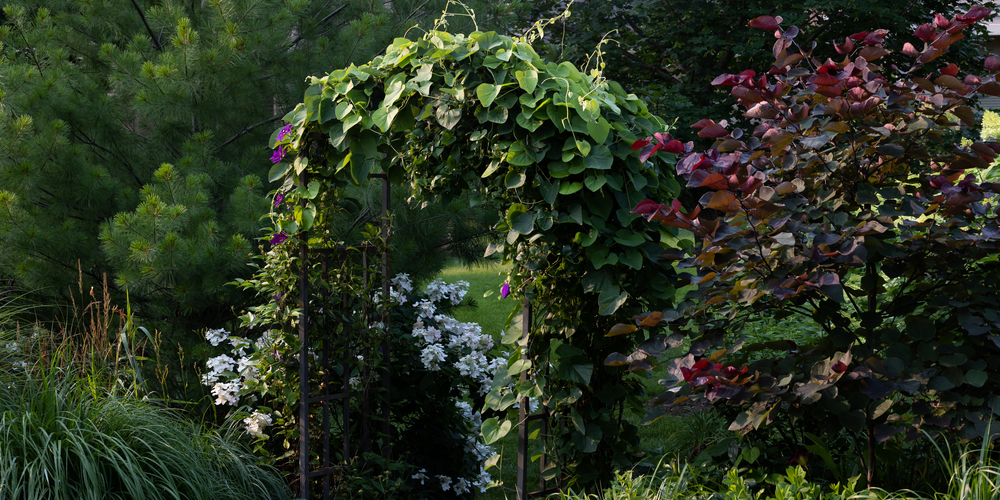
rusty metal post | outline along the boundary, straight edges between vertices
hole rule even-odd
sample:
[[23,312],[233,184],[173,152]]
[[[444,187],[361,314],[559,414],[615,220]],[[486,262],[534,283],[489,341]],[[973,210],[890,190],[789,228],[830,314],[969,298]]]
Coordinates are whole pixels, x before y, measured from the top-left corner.
[[[517,477],[515,488],[517,500],[524,500],[528,499],[527,478],[528,454],[528,435],[529,399],[525,397],[520,400],[519,406],[517,458]],[[522,318],[521,359],[526,359],[532,320],[531,302],[526,296],[523,300]],[[527,380],[527,371],[521,371],[519,382],[523,385]]]
[[382,456],[387,459],[391,458],[391,414],[390,410],[391,400],[391,377],[389,331],[390,333],[390,312],[388,306],[388,301],[390,286],[390,251],[389,247],[390,233],[390,223],[389,214],[391,187],[386,174],[380,174],[382,182],[381,236],[383,240],[383,249],[381,274],[382,278],[382,295],[385,299],[382,303],[382,312],[381,317],[383,336],[382,348],[384,373],[383,374],[384,403],[383,408],[383,433]]
[[[308,240],[303,231],[298,234],[299,246],[299,303],[300,307],[299,332],[300,351],[299,356],[300,395],[299,406],[299,458],[300,498],[309,499],[309,482],[310,478],[309,459],[309,384],[308,375],[309,371],[308,362],[309,358],[308,351],[308,301],[309,297],[308,274]],[[299,177],[299,187],[307,184],[306,173],[302,172]],[[304,207],[305,203],[304,199],[299,202]]]

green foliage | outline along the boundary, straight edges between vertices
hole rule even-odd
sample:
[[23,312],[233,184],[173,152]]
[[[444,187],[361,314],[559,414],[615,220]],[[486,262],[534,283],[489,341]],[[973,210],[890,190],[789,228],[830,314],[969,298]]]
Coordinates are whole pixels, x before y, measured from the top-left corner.
[[[391,181],[408,183],[413,200],[444,203],[460,198],[471,204],[494,199],[502,208],[497,229],[506,235],[503,243],[489,246],[487,253],[501,252],[505,261],[514,263],[509,282],[516,298],[529,298],[536,306],[533,329],[526,345],[529,359],[510,358],[509,370],[499,372],[487,404],[504,412],[521,397],[539,397],[554,415],[571,415],[579,426],[549,437],[545,445],[555,465],[546,474],[575,473],[572,480],[584,484],[609,475],[610,463],[629,464],[635,429],[621,428],[609,408],[623,404],[634,388],[613,371],[594,368],[614,346],[628,341],[603,337],[610,313],[632,310],[646,297],[672,298],[675,292],[667,278],[674,270],[659,262],[661,230],[643,225],[628,209],[648,194],[676,192],[678,186],[652,162],[640,160],[630,147],[635,138],[665,127],[665,123],[648,112],[643,102],[597,72],[585,74],[567,63],[544,62],[527,42],[481,31],[464,36],[433,30],[418,40],[398,39],[370,64],[345,68],[311,80],[303,103],[284,117],[289,125],[272,136],[278,162],[271,178],[285,177],[278,191],[295,209],[275,216],[276,230],[320,244],[332,234],[329,214],[338,212],[347,185],[364,181],[370,173],[385,172]],[[523,370],[531,381],[506,387]],[[505,429],[499,421],[487,421],[490,428]]]
[[[963,13],[969,4],[940,0],[859,0],[832,2],[825,0],[776,1],[770,0],[603,0],[572,3],[569,7],[572,15],[556,25],[547,28],[545,42],[537,48],[546,56],[572,61],[581,67],[596,67],[589,55],[602,39],[608,39],[602,69],[606,75],[646,100],[652,112],[662,116],[679,117],[679,123],[687,125],[707,116],[730,117],[736,99],[718,90],[709,90],[705,86],[720,73],[737,73],[749,68],[769,69],[775,40],[769,32],[748,31],[740,28],[759,15],[782,16],[786,25],[810,27],[806,44],[822,40],[813,53],[820,62],[828,57],[840,59],[831,42],[841,45],[847,36],[864,30],[889,29],[888,40],[900,46],[917,25],[927,21],[925,13],[939,13],[948,17]],[[985,25],[966,31],[966,39],[956,45],[951,60],[963,68],[977,67],[983,45],[988,41]],[[547,0],[534,2],[532,14],[535,19],[544,19],[563,11],[566,2]],[[900,76],[889,63],[905,69],[907,60],[900,52],[889,54],[883,73],[891,82]],[[683,128],[677,132],[686,140],[696,137],[693,132]],[[991,6],[995,2],[980,2]]]
[[[881,58],[887,54],[879,30],[858,38],[842,63],[821,63],[795,41],[799,31],[767,15],[753,20],[751,26],[779,32],[778,71],[758,77],[752,72],[721,75],[713,82],[739,97],[745,117],[760,121],[751,133],[706,118],[693,125],[700,137],[714,140],[711,149],[697,153],[689,142],[675,168],[691,188],[702,195],[693,210],[686,213],[678,200],[669,206],[646,200],[634,210],[664,224],[691,232],[699,243],[676,250],[679,266],[697,271],[682,283],[693,285],[682,304],[614,327],[620,333],[667,323],[694,338],[687,356],[672,362],[665,385],[677,388],[658,397],[647,419],[654,419],[672,402],[697,396],[744,406],[729,428],[746,434],[785,415],[817,434],[849,433],[871,486],[883,445],[896,434],[914,440],[920,429],[971,439],[993,435],[989,425],[998,406],[1000,387],[991,367],[1000,363],[997,242],[1000,236],[996,206],[1000,185],[977,181],[976,171],[987,168],[1000,150],[1000,143],[973,143],[969,149],[937,147],[946,132],[973,125],[974,113],[966,104],[975,91],[1000,96],[997,59],[986,59],[987,75],[958,77],[958,67],[938,60],[965,29],[990,13],[976,6],[966,15],[919,26],[915,34],[924,40],[922,51],[909,44],[901,50],[911,61],[910,75],[934,62],[938,72],[893,82],[882,76]],[[782,339],[746,344],[736,336],[763,311],[772,311],[775,320],[799,315],[822,327],[822,337],[806,346]],[[642,359],[679,340],[672,335],[636,352],[630,359]],[[742,368],[756,350],[781,350],[784,355],[759,359]],[[607,364],[625,364],[617,353]]]
[[[78,263],[91,286],[110,274],[114,293],[128,292],[139,315],[171,324],[169,343],[184,340],[180,332],[224,325],[248,296],[225,284],[250,272],[251,240],[260,237],[269,204],[263,183],[270,167],[264,145],[271,126],[297,101],[305,87],[303,78],[317,67],[345,66],[352,61],[371,59],[387,43],[445,5],[445,1],[348,2],[336,5],[321,0],[211,0],[203,2],[11,1],[4,10],[0,39],[3,44],[0,85],[4,108],[0,120],[0,262],[5,278],[15,278],[20,286],[43,293],[53,303],[66,298],[66,287],[76,283]],[[483,21],[516,7],[516,3],[472,3]],[[469,18],[452,18],[457,28],[469,23]]]

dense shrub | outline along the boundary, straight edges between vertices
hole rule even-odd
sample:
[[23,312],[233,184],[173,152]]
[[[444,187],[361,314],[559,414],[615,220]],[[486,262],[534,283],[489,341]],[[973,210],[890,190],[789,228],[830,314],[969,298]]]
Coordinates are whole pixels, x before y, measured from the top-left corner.
[[[864,465],[870,485],[889,439],[918,439],[921,430],[969,439],[995,435],[990,423],[1000,411],[1000,375],[992,368],[1000,365],[1000,265],[997,260],[999,185],[983,180],[982,174],[1000,151],[1000,143],[973,143],[968,149],[947,143],[960,128],[974,126],[974,111],[966,104],[976,92],[1000,96],[1000,59],[985,58],[985,73],[960,75],[962,69],[941,59],[963,31],[992,12],[979,5],[949,20],[939,15],[913,32],[920,49],[908,42],[899,49],[912,63],[895,82],[883,77],[880,59],[888,53],[885,30],[864,31],[834,42],[842,61],[814,59],[814,46],[797,45],[798,29],[768,15],[755,18],[748,25],[775,34],[774,65],[766,71],[719,75],[712,85],[729,88],[755,126],[750,132],[705,118],[691,126],[712,145],[701,152],[662,133],[635,143],[643,160],[662,150],[678,155],[676,171],[702,198],[688,211],[677,200],[668,205],[646,199],[634,209],[688,242],[667,254],[692,273],[677,284],[688,288],[681,306],[644,314],[611,329],[611,336],[667,323],[676,335],[654,337],[629,357],[614,353],[606,364],[644,370],[651,366],[645,358],[677,344],[684,334],[693,338],[688,355],[671,363],[668,387],[646,419],[656,419],[671,402],[697,397],[743,406],[729,428],[746,434],[776,420],[792,422],[803,430],[786,438],[785,452],[842,439],[842,447],[827,464],[838,469],[851,453]],[[798,315],[822,327],[822,337],[806,346],[778,339],[744,345],[739,334],[749,321]],[[782,353],[745,364],[754,352],[766,349]]]

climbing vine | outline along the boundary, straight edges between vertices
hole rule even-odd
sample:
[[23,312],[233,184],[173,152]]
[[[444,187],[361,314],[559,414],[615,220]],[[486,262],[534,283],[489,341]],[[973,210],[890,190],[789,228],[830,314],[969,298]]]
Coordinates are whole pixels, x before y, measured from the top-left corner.
[[[486,253],[498,253],[513,266],[507,283],[516,301],[511,303],[512,317],[520,310],[520,299],[529,298],[536,310],[532,333],[495,376],[486,406],[504,412],[523,397],[534,397],[555,417],[571,423],[537,444],[550,454],[546,477],[562,474],[583,485],[610,473],[610,463],[631,464],[637,440],[635,430],[620,418],[626,402],[637,390],[617,370],[601,365],[608,353],[628,347],[638,339],[604,336],[613,323],[608,315],[640,311],[649,299],[671,300],[675,294],[672,268],[661,260],[662,242],[674,239],[675,229],[651,227],[630,211],[642,199],[675,195],[680,186],[662,169],[670,154],[641,160],[632,143],[667,127],[663,120],[650,114],[642,100],[602,77],[598,68],[585,72],[568,63],[544,62],[528,42],[490,33],[453,34],[433,30],[416,40],[400,38],[369,64],[344,68],[311,80],[302,102],[284,118],[287,124],[272,135],[275,164],[269,180],[282,182],[276,193],[291,209],[275,218],[275,245],[288,236],[313,244],[335,237],[328,222],[340,203],[338,193],[351,183],[363,183],[371,173],[385,173],[393,184],[408,184],[413,202],[436,203],[461,199],[474,206],[490,200],[502,206],[498,243],[491,244]],[[482,424],[488,443],[501,438],[513,425],[496,416]],[[511,346],[519,341],[519,335],[509,335],[502,340]],[[523,371],[530,375],[525,383],[515,381]]]

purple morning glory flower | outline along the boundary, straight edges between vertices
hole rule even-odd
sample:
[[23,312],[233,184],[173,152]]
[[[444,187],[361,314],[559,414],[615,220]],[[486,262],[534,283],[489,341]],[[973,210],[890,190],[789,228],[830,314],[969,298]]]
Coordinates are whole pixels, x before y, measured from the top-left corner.
[[283,194],[281,193],[277,193],[274,200],[274,207],[276,207],[282,202],[283,198]]
[[285,136],[291,132],[292,125],[288,124],[283,128],[281,130],[276,137],[276,140],[279,141],[283,140]]
[[274,152],[271,158],[272,163],[278,163],[282,160],[285,155],[285,145],[280,145]]
[[282,243],[288,239],[288,235],[283,231],[274,234],[270,241],[271,245],[278,245]]
[[508,282],[505,282],[501,287],[501,294],[502,298],[507,298],[510,294],[510,286]]

